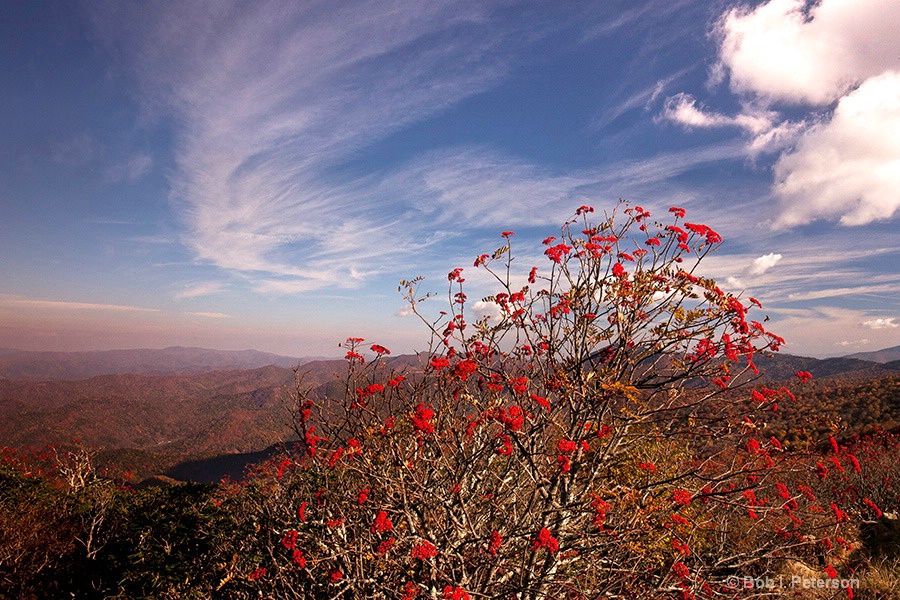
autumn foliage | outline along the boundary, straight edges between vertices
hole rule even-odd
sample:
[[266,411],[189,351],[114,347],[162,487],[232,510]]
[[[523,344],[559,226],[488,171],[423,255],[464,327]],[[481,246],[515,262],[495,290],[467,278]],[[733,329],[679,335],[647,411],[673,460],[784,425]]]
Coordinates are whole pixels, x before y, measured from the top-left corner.
[[[599,219],[592,207],[582,206],[557,234],[543,240],[544,263],[516,270],[513,231],[503,231],[501,247],[449,272],[449,306],[435,319],[425,315],[420,279],[402,282],[401,292],[432,333],[432,341],[418,368],[402,374],[386,370],[381,359],[388,350],[355,337],[346,341],[348,368],[343,399],[319,398],[298,383],[295,412],[304,452],[286,459],[268,483],[265,527],[271,532],[273,551],[260,559],[273,592],[299,591],[321,597],[481,598],[711,597],[732,592],[722,582],[728,574],[771,573],[785,558],[828,554],[824,539],[837,536],[848,520],[841,506],[823,504],[809,486],[795,485],[794,472],[812,472],[797,456],[785,454],[779,439],[759,433],[758,416],[793,397],[787,388],[750,387],[743,396],[725,392],[755,372],[754,356],[778,350],[784,341],[753,317],[761,303],[725,292],[699,270],[703,259],[723,241],[710,226],[685,221],[685,210],[672,207],[666,222],[655,221],[642,207],[623,205]],[[468,272],[478,269],[492,277],[496,291],[478,303],[494,316],[473,315],[465,285]]]
[[[520,264],[513,231],[502,231],[499,247],[449,271],[446,309],[431,315],[422,278],[402,282],[400,292],[431,333],[429,348],[412,368],[390,369],[389,348],[356,337],[345,340],[347,370],[336,396],[307,388],[300,370],[291,403],[298,443],[278,460],[263,464],[243,483],[227,483],[195,496],[186,514],[201,532],[203,545],[189,562],[208,566],[186,571],[181,563],[154,582],[122,575],[117,589],[159,597],[180,597],[190,591],[221,597],[450,599],[509,598],[747,598],[728,577],[772,575],[794,560],[813,566],[823,579],[847,572],[855,519],[876,517],[891,498],[868,487],[859,474],[877,467],[865,442],[852,446],[829,441],[822,452],[790,452],[764,425],[765,417],[795,397],[787,387],[756,385],[756,356],[778,351],[784,340],[765,329],[759,301],[726,292],[702,273],[702,260],[723,242],[711,227],[687,221],[684,209],[673,207],[660,222],[641,207],[622,204],[602,216],[586,205],[543,243],[541,264]],[[129,539],[144,540],[124,554],[143,565],[172,551],[156,549],[156,524],[130,530]],[[466,280],[474,271],[494,289],[475,303],[468,298]],[[873,477],[894,477],[885,468]],[[810,374],[798,372],[799,386]]]

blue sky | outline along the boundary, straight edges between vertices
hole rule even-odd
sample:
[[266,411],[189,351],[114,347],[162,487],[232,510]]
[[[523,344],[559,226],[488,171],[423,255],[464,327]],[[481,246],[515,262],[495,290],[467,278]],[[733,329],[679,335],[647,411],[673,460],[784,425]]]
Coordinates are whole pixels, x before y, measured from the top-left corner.
[[730,291],[744,290],[762,300],[789,352],[823,357],[900,344],[897,214],[900,196],[900,7],[895,0],[775,0],[753,3],[674,1],[525,2],[380,0],[352,2],[4,2],[0,37],[0,345],[39,351],[195,345],[227,349],[254,348],[297,356],[338,354],[337,342],[355,334],[403,352],[425,347],[428,331],[403,311],[397,280],[424,274],[427,289],[444,293],[447,271],[499,246],[501,230],[517,230],[516,243],[528,257],[581,203],[611,209],[620,196],[662,214],[669,205],[684,206],[693,220],[710,224],[724,235],[725,244],[704,269]]

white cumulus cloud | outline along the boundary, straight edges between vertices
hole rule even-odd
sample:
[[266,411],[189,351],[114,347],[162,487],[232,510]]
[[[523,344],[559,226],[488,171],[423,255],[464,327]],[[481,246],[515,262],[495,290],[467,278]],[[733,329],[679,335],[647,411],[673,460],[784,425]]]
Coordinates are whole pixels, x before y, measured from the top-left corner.
[[[774,165],[773,193],[780,202],[781,212],[773,221],[776,227],[798,226],[819,219],[834,219],[849,227],[892,218],[900,208],[900,51],[900,4],[895,0],[771,0],[754,6],[741,5],[726,11],[717,23],[718,59],[713,78],[727,82],[742,104],[739,114],[732,116],[704,108],[691,95],[681,94],[668,98],[660,116],[688,128],[737,126],[749,134],[746,150],[752,158],[763,152],[781,152]],[[787,118],[783,111],[807,110],[806,116]]]
[[472,310],[478,319],[487,317],[488,321],[499,321],[501,317],[501,313],[500,309],[496,303],[480,300],[472,305]]
[[735,116],[729,116],[705,110],[698,106],[696,99],[688,94],[680,93],[666,99],[662,117],[673,121],[688,127],[736,126],[755,134],[763,134],[771,130],[773,126],[772,120],[777,114],[770,112],[759,112],[755,114],[739,114]]
[[742,6],[728,10],[719,23],[720,59],[729,75],[731,87],[737,92],[754,94],[770,100],[778,100],[800,104],[827,105],[841,97],[857,83],[897,67],[900,38],[900,5],[894,0],[823,0],[811,6],[806,0],[773,0],[753,8]]
[[805,122],[780,121],[780,114],[775,111],[748,105],[739,114],[731,116],[708,110],[698,104],[697,100],[689,94],[679,93],[666,99],[663,110],[658,119],[676,122],[688,129],[695,128],[736,127],[751,135],[751,139],[747,147],[751,156],[778,151],[792,145],[806,126]]
[[761,275],[777,264],[782,258],[782,254],[769,253],[769,254],[761,256],[755,259],[748,269],[746,274],[753,275]]
[[794,150],[783,155],[775,166],[775,190],[784,203],[779,225],[794,225],[806,223],[818,217],[838,217],[844,225],[859,225],[892,217],[900,207],[900,71],[890,71],[866,81],[858,88],[840,100],[831,119],[812,127],[802,136]]
[[728,287],[734,289],[740,289],[745,288],[747,284],[745,278],[755,278],[763,275],[781,261],[783,257],[782,254],[770,253],[756,258],[749,264],[745,264],[739,271],[737,276],[731,274],[725,278],[725,282]]
[[865,345],[869,343],[869,339],[861,339],[857,340],[844,340],[835,343],[836,346],[845,347],[851,347],[856,348]]
[[861,324],[866,327],[872,329],[890,329],[900,327],[900,324],[896,323],[896,318],[892,317],[890,318],[878,318],[866,321]]

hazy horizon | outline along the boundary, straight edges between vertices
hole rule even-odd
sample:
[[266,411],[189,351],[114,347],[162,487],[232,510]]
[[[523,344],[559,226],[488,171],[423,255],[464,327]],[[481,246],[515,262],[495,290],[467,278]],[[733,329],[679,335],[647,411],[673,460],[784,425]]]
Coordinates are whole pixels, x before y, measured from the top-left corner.
[[[323,359],[328,360],[345,358],[346,350],[336,345],[334,353],[328,354],[305,354],[301,355],[246,347],[216,348],[197,346],[132,347],[122,347],[100,348],[89,350],[29,350],[21,348],[5,347],[0,347],[0,351],[5,352],[65,353],[135,351],[156,351],[178,349],[195,350],[208,350],[224,352],[258,352],[276,355],[284,358],[309,359]],[[789,354],[819,359],[834,358],[863,353],[876,353],[880,351],[889,350],[900,348],[900,346],[889,346],[862,351],[858,350],[824,355],[805,354],[801,355],[783,350],[778,354]],[[414,355],[427,350],[423,348],[400,354]]]

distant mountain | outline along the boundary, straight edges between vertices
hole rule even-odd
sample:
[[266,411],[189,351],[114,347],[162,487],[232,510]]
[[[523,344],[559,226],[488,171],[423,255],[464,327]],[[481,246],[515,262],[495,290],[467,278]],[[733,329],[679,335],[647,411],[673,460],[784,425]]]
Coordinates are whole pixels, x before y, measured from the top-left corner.
[[284,400],[292,388],[293,374],[291,369],[269,366],[260,369],[171,375],[142,375],[128,374],[106,375],[75,381],[0,380],[0,446],[18,448],[37,447],[77,439],[94,448],[130,451],[128,462],[157,472],[183,460],[239,452],[251,452],[288,438],[291,432],[290,419]]
[[[261,455],[259,450],[291,439],[290,416],[284,401],[294,390],[293,358],[252,351],[228,352],[190,348],[74,353],[0,353],[0,446],[23,448],[76,439],[101,450],[103,458],[121,467],[129,465],[141,476],[165,473],[180,478],[208,479],[226,473],[234,474]],[[900,361],[881,363],[849,357],[823,359],[786,355],[755,358],[764,382],[796,381],[796,371],[809,371],[815,377],[812,384],[793,386],[808,392],[846,387],[848,398],[867,381],[895,382],[900,374]],[[336,398],[344,393],[347,361],[340,359],[305,362],[300,371],[305,374],[301,385],[315,390],[320,398]],[[425,356],[403,355],[386,358],[373,378],[386,380],[393,371],[402,371],[414,379],[424,366]],[[880,383],[877,392],[887,398],[867,422],[880,422],[879,414],[892,415],[894,383]],[[261,367],[211,371],[216,364],[232,364],[242,361],[281,364]],[[86,376],[92,370],[119,369],[118,373]],[[53,380],[66,376],[73,378],[67,381]]]
[[871,352],[862,352],[849,355],[844,358],[852,358],[870,361],[878,363],[887,363],[900,360],[900,346],[895,346],[893,347]]
[[151,374],[205,372],[221,370],[252,369],[271,365],[289,368],[305,360],[253,350],[226,351],[189,347],[170,347],[163,349],[135,349],[80,352],[36,352],[6,349],[0,350],[0,377],[51,380],[78,380],[100,375],[123,374]]
[[848,357],[822,359],[784,354],[777,354],[770,357],[758,356],[753,360],[760,370],[764,380],[775,381],[780,381],[793,379],[797,371],[806,371],[812,374],[814,378],[830,378],[835,377],[859,379],[877,377],[898,373],[898,364],[881,364],[877,362]]
[[[334,371],[344,365],[343,361],[321,357],[296,358],[254,350],[226,351],[192,347],[170,347],[163,349],[136,349],[78,352],[37,352],[0,348],[0,378],[66,381],[84,379],[101,375],[126,374],[163,374],[198,373],[225,370],[247,370],[271,365],[290,369],[300,363],[305,369]],[[871,376],[897,371],[896,365],[887,364],[900,360],[900,346],[872,352],[862,352],[842,357],[825,359],[779,354],[772,358],[757,357],[756,363],[764,372],[764,378],[773,380],[790,379],[797,370],[809,371],[816,377],[847,375],[853,373],[859,376]],[[394,367],[419,365],[416,356],[393,356],[391,361]]]
[[[294,391],[294,371],[290,368],[271,365],[254,369],[166,374],[120,373],[67,381],[29,378],[0,379],[0,447],[35,448],[77,439],[91,447],[102,450],[101,457],[105,463],[135,471],[140,476],[162,473],[180,463],[186,463],[174,472],[178,476],[198,477],[205,472],[231,473],[230,468],[240,470],[261,449],[290,439],[293,434],[288,400]],[[345,359],[311,361],[303,365],[303,386],[315,390],[322,397],[336,397],[344,392],[344,379],[348,364]],[[404,370],[419,363],[417,357],[390,357],[381,364],[386,376],[393,370]],[[213,461],[203,460],[211,457],[225,457]]]

